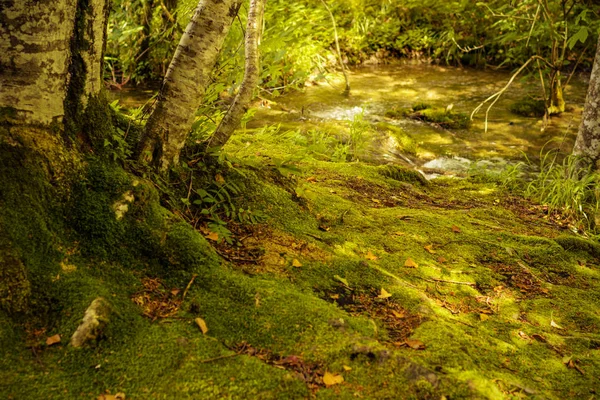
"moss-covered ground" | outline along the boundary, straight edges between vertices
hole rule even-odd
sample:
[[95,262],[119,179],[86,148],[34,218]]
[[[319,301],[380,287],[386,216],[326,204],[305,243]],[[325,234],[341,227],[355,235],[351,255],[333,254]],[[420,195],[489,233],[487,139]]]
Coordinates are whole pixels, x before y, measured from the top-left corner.
[[[14,292],[24,285],[22,301],[0,313],[0,399],[90,399],[124,393],[128,399],[232,398],[283,399],[307,398],[422,399],[595,398],[600,390],[600,253],[598,244],[570,234],[546,220],[543,209],[507,193],[493,183],[469,180],[442,180],[426,183],[417,172],[396,166],[329,161],[306,154],[296,136],[250,131],[238,134],[225,149],[233,167],[220,173],[219,182],[235,182],[240,189],[233,201],[238,207],[260,211],[264,221],[256,225],[230,222],[232,244],[219,240],[200,223],[195,229],[173,212],[164,208],[155,184],[127,173],[117,166],[86,159],[81,177],[59,205],[52,202],[57,190],[36,183],[36,167],[21,165],[29,156],[10,157],[15,148],[2,152],[2,186],[16,191],[0,195],[3,241],[24,264],[30,285],[22,280],[7,286]],[[103,336],[95,343],[75,350],[67,344],[91,300],[102,295],[114,310]],[[62,342],[46,345],[47,338],[59,334]],[[203,319],[208,330],[203,334],[195,319]],[[24,267],[14,262],[14,270],[22,274]]]

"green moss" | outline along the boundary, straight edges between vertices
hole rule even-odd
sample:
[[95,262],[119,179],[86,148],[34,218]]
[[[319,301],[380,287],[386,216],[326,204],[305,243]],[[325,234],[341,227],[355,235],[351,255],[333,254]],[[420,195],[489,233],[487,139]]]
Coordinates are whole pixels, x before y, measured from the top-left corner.
[[509,106],[509,110],[514,114],[523,116],[528,117],[533,117],[540,118],[544,116],[546,112],[546,108],[544,100],[534,99],[530,98],[526,98],[517,101]]
[[166,241],[164,247],[169,266],[169,268],[174,268],[189,271],[201,271],[204,269],[209,269],[215,267],[219,262],[214,252],[207,242],[205,238],[196,231],[195,231],[187,222],[178,222],[170,226],[166,234]]
[[13,254],[10,248],[2,247],[0,242],[0,308],[12,313],[28,311],[29,300],[31,293],[31,285],[27,277],[27,273],[25,267],[19,258]]
[[467,114],[448,111],[443,108],[430,108],[419,111],[415,111],[415,113],[411,114],[411,118],[416,119],[421,119],[425,121],[437,124],[444,128],[451,129],[465,129],[469,127],[471,123],[469,116]]
[[600,244],[597,243],[591,240],[580,237],[574,236],[560,236],[554,239],[558,244],[566,250],[575,251],[581,251],[586,252],[592,256],[596,258],[600,259]]
[[416,183],[423,185],[427,185],[428,181],[424,177],[419,171],[396,165],[387,165],[378,167],[380,174],[384,176],[401,182]]
[[0,124],[6,124],[10,123],[17,118],[17,111],[15,108],[11,107],[0,107]]

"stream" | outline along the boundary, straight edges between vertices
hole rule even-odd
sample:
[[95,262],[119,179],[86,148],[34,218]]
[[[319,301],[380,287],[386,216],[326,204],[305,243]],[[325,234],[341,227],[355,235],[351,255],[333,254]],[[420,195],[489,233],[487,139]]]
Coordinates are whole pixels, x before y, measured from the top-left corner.
[[[509,111],[509,105],[527,96],[541,96],[540,82],[526,82],[517,79],[496,104],[489,114],[488,131],[484,131],[485,106],[475,117],[470,129],[446,130],[431,124],[404,118],[396,120],[385,117],[385,111],[394,108],[409,108],[417,102],[425,102],[435,107],[451,106],[453,111],[470,114],[478,104],[505,86],[511,75],[505,71],[479,70],[404,62],[400,64],[363,67],[350,71],[351,95],[342,96],[343,83],[340,79],[307,86],[303,91],[289,93],[269,101],[258,102],[255,117],[248,123],[247,128],[259,128],[266,125],[281,124],[283,129],[317,129],[322,126],[351,121],[362,112],[364,119],[373,123],[382,122],[398,126],[418,143],[416,151],[411,155],[399,153],[393,136],[381,133],[369,138],[371,151],[363,157],[364,161],[376,163],[399,163],[412,165],[423,171],[428,178],[444,175],[462,175],[475,165],[487,168],[502,168],[508,163],[526,159],[537,160],[542,149],[558,148],[568,153],[574,142],[585,98],[587,83],[576,75],[564,89],[567,111],[559,116],[553,116],[545,128],[542,119],[515,115]],[[123,107],[132,107],[141,104],[151,96],[152,91],[141,91],[135,89],[113,92],[113,98],[119,98]]]

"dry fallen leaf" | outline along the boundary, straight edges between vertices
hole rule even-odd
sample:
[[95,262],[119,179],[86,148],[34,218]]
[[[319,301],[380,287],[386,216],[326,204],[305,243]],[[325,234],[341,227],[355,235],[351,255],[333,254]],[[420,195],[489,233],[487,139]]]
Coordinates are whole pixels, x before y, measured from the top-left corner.
[[299,260],[295,259],[293,259],[292,266],[295,267],[300,267],[304,266],[302,264]]
[[308,182],[316,182],[317,178],[316,180],[316,177],[312,176],[310,177],[309,177],[305,180]]
[[407,267],[412,268],[416,268],[418,267],[417,263],[415,263],[409,256],[405,262],[404,266]]
[[485,321],[489,319],[489,315],[481,313],[482,314],[479,314],[480,319],[481,321]]
[[352,369],[351,367],[344,365],[343,364],[343,369],[346,371],[351,371]]
[[378,257],[375,255],[370,251],[365,255],[365,259],[374,261],[378,260]]
[[524,332],[523,331],[519,331],[518,334],[522,339],[530,341],[532,340],[531,337]]
[[532,338],[537,340],[538,341],[545,343],[547,342],[547,339],[543,336],[539,334],[532,334],[531,336]]
[[46,345],[50,346],[61,342],[61,338],[59,334],[58,334],[51,336],[46,339]]
[[392,314],[397,318],[401,318],[400,319],[405,317],[405,314],[403,313],[398,312],[394,310],[392,310]]
[[345,286],[349,288],[349,284],[347,280],[338,275],[334,275],[334,279],[338,280],[340,282],[345,285]]
[[420,350],[426,349],[425,348],[425,344],[419,340],[413,339],[408,339],[405,341],[406,345],[407,345],[413,349]]
[[180,289],[173,289],[172,288],[171,293],[173,296],[177,296],[180,292]]
[[215,181],[218,185],[222,185],[225,184],[225,180],[221,174],[216,174],[215,177]]
[[555,328],[560,329],[565,329],[563,328],[559,325],[552,319],[550,325]]
[[219,234],[214,232],[210,232],[206,237],[207,239],[215,241],[218,241],[219,237]]
[[402,236],[406,235],[406,233],[399,231],[397,231],[393,233],[393,235],[398,236]]
[[195,321],[196,323],[199,327],[203,334],[205,334],[208,332],[208,328],[206,322],[201,318],[196,318]]
[[331,294],[333,295],[328,296],[332,299],[336,300],[340,298],[339,294]]
[[435,254],[436,252],[437,251],[433,250],[433,245],[426,245],[428,246],[424,246],[424,248],[427,252],[431,254]]
[[440,255],[437,259],[438,262],[443,264],[444,263],[448,262],[447,261],[447,259],[441,256]]
[[324,384],[328,387],[334,385],[342,383],[344,380],[343,376],[331,374],[330,372],[325,372],[323,379]]
[[370,199],[375,203],[380,203],[381,201],[375,198]]
[[454,225],[452,227],[452,232],[457,233],[461,233],[461,229],[458,226]]
[[103,394],[97,397],[97,400],[125,400],[126,397],[124,393],[121,392],[114,395],[110,394]]
[[377,297],[381,299],[385,299],[391,297],[392,295],[383,288],[382,287],[380,293]]

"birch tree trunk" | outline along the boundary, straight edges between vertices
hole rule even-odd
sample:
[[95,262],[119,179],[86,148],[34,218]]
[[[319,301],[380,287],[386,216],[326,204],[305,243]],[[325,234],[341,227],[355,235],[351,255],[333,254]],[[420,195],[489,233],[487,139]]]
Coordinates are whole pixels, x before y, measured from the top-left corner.
[[[46,125],[62,122],[69,109],[82,111],[89,96],[97,94],[102,87],[102,64],[108,7],[106,0],[2,0],[0,11],[0,108],[3,114],[10,114],[11,124]],[[79,104],[70,104],[73,100]]]
[[258,47],[266,0],[251,0],[246,29],[245,38],[245,66],[244,77],[238,92],[230,108],[218,126],[215,132],[209,141],[209,147],[221,147],[225,145],[235,130],[239,125],[248,108],[253,96],[254,90],[258,83],[259,78],[260,58]]
[[589,83],[589,86],[581,123],[573,150],[573,154],[587,158],[593,163],[597,169],[600,168],[600,87],[600,37],[599,40],[594,63]]
[[148,121],[138,151],[140,161],[149,162],[158,166],[160,170],[165,171],[172,165],[178,163],[180,152],[184,145],[194,119],[195,113],[201,104],[205,90],[209,82],[210,73],[216,63],[225,38],[241,4],[240,0],[201,0],[180,41],[165,77],[160,91],[155,109]]

